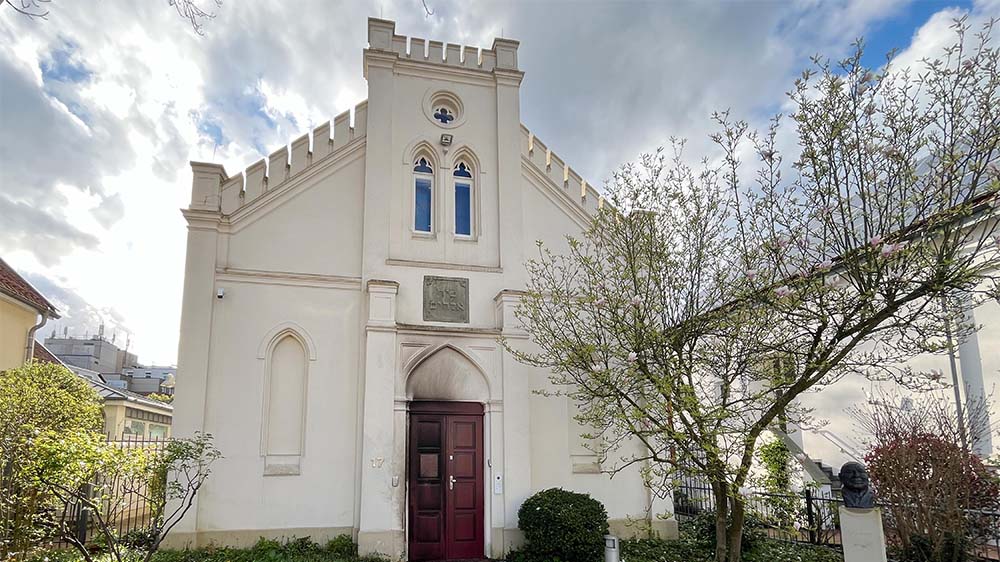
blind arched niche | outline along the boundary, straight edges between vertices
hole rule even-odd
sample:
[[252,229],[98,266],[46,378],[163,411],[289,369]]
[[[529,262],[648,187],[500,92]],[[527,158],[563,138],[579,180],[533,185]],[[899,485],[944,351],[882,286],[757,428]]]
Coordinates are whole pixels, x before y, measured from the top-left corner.
[[264,403],[261,433],[261,453],[265,460],[264,475],[294,475],[300,473],[300,461],[305,449],[306,405],[309,364],[314,358],[309,340],[297,329],[286,326],[271,335],[262,357],[265,366]]

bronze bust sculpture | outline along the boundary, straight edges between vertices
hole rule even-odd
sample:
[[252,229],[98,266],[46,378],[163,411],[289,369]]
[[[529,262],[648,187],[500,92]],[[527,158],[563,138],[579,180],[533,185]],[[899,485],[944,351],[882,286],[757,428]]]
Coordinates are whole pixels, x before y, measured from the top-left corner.
[[840,471],[839,478],[842,485],[842,493],[845,507],[851,508],[869,509],[875,507],[874,494],[870,486],[870,480],[865,466],[860,463],[852,461],[844,464]]

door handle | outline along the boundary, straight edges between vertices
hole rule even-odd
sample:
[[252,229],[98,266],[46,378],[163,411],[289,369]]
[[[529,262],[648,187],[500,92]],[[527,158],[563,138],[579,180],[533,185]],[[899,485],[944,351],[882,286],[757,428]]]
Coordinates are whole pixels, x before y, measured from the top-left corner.
[[449,476],[449,489],[452,490],[454,489],[454,485],[456,481],[453,475]]

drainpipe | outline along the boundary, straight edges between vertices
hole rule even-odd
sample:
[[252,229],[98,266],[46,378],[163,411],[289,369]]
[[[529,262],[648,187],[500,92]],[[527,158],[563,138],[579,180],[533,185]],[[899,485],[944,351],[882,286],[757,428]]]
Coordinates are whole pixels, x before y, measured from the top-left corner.
[[36,331],[44,326],[48,319],[48,315],[45,313],[41,313],[41,321],[28,330],[24,362],[26,363],[31,361],[33,357],[33,351],[35,340],[35,335]]

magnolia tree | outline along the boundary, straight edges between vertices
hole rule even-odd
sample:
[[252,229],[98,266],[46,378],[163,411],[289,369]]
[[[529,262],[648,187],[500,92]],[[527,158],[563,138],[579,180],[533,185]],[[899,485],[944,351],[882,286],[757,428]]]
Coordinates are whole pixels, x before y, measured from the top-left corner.
[[[972,39],[964,21],[956,21],[957,42],[937,60],[924,61],[919,72],[887,66],[879,71],[863,67],[860,44],[851,58],[834,64],[817,59],[790,91],[792,133],[776,117],[762,134],[724,113],[715,116],[720,157],[689,166],[681,141],[619,169],[606,187],[608,203],[581,237],[568,239],[568,249],[557,252],[540,244],[539,256],[527,264],[531,282],[516,312],[535,343],[529,351],[507,347],[523,362],[550,370],[551,393],[572,396],[592,444],[606,458],[602,466],[612,473],[637,465],[648,481],[666,490],[680,473],[710,482],[716,510],[716,561],[738,562],[745,509],[743,494],[761,435],[807,416],[796,398],[852,373],[921,390],[943,385],[940,375],[912,372],[902,363],[920,352],[942,352],[974,328],[963,321],[964,313],[985,298],[996,298],[1000,247],[996,219],[1000,174],[996,164],[1000,142],[1000,62],[988,25]],[[778,146],[798,142],[786,157]]]

